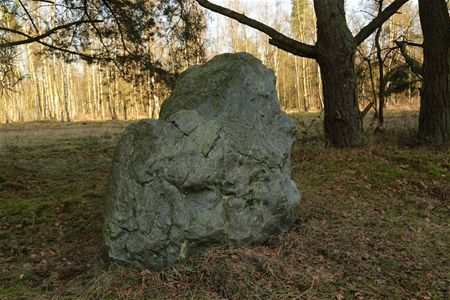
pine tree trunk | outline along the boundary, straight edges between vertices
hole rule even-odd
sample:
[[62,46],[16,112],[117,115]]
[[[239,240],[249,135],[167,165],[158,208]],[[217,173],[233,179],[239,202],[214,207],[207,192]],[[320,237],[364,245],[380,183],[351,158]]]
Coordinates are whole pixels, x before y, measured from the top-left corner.
[[64,108],[66,115],[66,120],[71,123],[71,119],[69,107],[69,99],[68,82],[65,65],[63,62],[62,67],[63,86]]
[[419,11],[424,39],[423,46],[424,52],[423,79],[421,93],[421,100],[418,133],[418,138],[424,141],[430,142],[434,144],[442,144],[450,141],[450,109],[449,66],[450,23],[446,4],[444,0],[419,0]]
[[357,90],[354,60],[356,49],[356,44],[346,22],[344,8],[344,0],[314,0],[317,19],[318,35],[317,45],[319,54],[317,59],[320,66],[323,85],[324,108],[325,112],[324,124],[326,143],[333,147],[350,147],[362,145],[363,139],[363,133],[362,120],[357,100]]
[[323,111],[324,109],[323,91],[322,80],[320,68],[320,66],[317,62],[318,84],[317,83],[318,88],[318,94],[319,98],[320,110]]

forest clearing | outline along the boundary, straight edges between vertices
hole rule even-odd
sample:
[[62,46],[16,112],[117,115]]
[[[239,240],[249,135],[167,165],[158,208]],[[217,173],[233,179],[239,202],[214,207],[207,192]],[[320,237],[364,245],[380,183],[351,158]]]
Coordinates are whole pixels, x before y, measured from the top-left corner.
[[128,123],[119,121],[75,123],[37,122],[1,126],[0,137],[1,146],[0,159],[1,170],[0,177],[0,234],[2,242],[0,253],[0,294],[2,299],[59,299],[63,298],[96,299],[128,298],[133,299],[277,299],[295,298],[316,299],[370,298],[447,299],[449,291],[449,262],[450,163],[448,150],[425,146],[411,148],[418,112],[407,112],[388,112],[386,134],[382,136],[369,135],[367,147],[357,149],[333,150],[322,148],[320,116],[312,113],[291,116],[305,121],[308,131],[300,123],[297,141],[292,154],[293,164],[292,176],[302,192],[303,197],[298,220],[291,231],[260,246],[250,248],[228,247],[215,248],[198,257],[191,257],[161,272],[105,265],[101,258],[102,203],[112,155],[117,139]]
[[450,299],[450,0],[4,0],[0,0],[0,299],[370,299]]

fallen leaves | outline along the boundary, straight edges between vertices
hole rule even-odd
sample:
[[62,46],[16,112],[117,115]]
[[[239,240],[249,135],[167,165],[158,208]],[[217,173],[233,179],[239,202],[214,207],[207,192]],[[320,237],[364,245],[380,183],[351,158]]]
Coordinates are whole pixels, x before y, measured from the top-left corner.
[[[104,191],[103,183],[107,174],[110,156],[92,151],[71,164],[74,168],[87,171],[79,177],[67,175],[67,153],[54,146],[42,151],[44,157],[51,150],[52,166],[56,173],[49,174],[47,168],[35,170],[30,162],[23,160],[24,166],[36,173],[32,180],[24,177],[31,190],[22,191],[28,200],[16,201],[18,193],[1,192],[10,200],[0,201],[0,229],[4,243],[0,247],[0,285],[13,286],[20,280],[21,290],[14,291],[19,299],[25,293],[44,299],[43,293],[52,293],[48,298],[131,298],[156,298],[177,299],[190,298],[223,299],[227,297],[254,299],[271,297],[281,299],[295,298],[301,295],[314,299],[369,299],[378,298],[439,299],[446,282],[442,279],[448,258],[449,241],[447,237],[449,200],[448,180],[439,175],[418,171],[422,160],[430,167],[446,159],[448,155],[424,149],[406,150],[399,147],[390,150],[388,145],[376,145],[358,149],[336,151],[322,148],[297,150],[309,152],[301,159],[299,153],[293,153],[293,175],[303,195],[299,218],[294,228],[276,240],[260,246],[246,248],[230,247],[217,248],[203,255],[192,257],[174,267],[177,271],[154,272],[149,270],[110,269],[100,261],[101,225],[99,197]],[[67,146],[71,152],[79,152],[83,145],[72,139]],[[412,155],[424,157],[414,164],[409,161]],[[48,206],[37,207],[38,201],[48,201]],[[329,169],[323,169],[323,161],[328,161]],[[365,154],[373,150],[378,153],[369,157]],[[70,294],[73,290],[79,290],[81,296]],[[89,168],[88,164],[95,164],[98,168]],[[63,233],[72,237],[62,239]],[[11,178],[21,175],[27,174],[11,174]],[[390,176],[394,180],[382,181]],[[68,177],[62,180],[60,173]],[[70,189],[63,188],[67,182]],[[61,193],[53,198],[55,192]]]
[[342,290],[341,290],[335,295],[335,299],[338,300],[344,300],[345,298],[345,292]]

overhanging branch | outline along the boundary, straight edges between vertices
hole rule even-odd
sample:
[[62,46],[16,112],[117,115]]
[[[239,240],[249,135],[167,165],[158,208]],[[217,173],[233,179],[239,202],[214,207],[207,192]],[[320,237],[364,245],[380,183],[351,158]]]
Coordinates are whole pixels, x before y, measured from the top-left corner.
[[296,55],[311,58],[316,58],[317,56],[316,50],[315,46],[303,43],[289,37],[279,32],[271,27],[256,20],[248,17],[244,14],[239,13],[230,9],[214,4],[209,1],[205,0],[195,0],[198,4],[207,9],[230,18],[235,20],[242,24],[249,26],[268,35],[271,39],[269,41],[272,45]]
[[315,49],[314,46],[309,46],[314,48],[312,52],[306,52],[297,48],[295,48],[291,46],[274,39],[269,39],[269,44],[270,44],[278,48],[295,55],[297,56],[315,59],[317,58],[317,54]]
[[35,23],[31,15],[24,4],[23,4],[21,0],[18,0],[18,1],[20,4],[22,8],[25,12],[29,19],[37,34],[38,33],[39,35],[39,31],[38,28]]
[[360,44],[366,39],[378,28],[385,22],[401,8],[405,3],[410,0],[395,0],[379,14],[368,24],[362,28],[359,32],[354,38],[356,45]]
[[76,26],[87,23],[97,23],[104,22],[101,20],[79,20],[77,21],[57,26],[53,28],[42,34],[36,36],[32,36],[24,32],[6,27],[0,26],[0,31],[4,31],[19,35],[26,37],[26,39],[21,40],[2,43],[0,44],[0,48],[14,47],[15,46],[37,42],[54,34],[63,29],[67,29],[73,26]]
[[118,30],[120,35],[121,40],[123,47],[126,52],[130,53],[126,45],[125,38],[123,32],[122,33],[121,23],[118,18],[110,4],[106,0],[102,0],[102,3],[107,7],[114,19]]

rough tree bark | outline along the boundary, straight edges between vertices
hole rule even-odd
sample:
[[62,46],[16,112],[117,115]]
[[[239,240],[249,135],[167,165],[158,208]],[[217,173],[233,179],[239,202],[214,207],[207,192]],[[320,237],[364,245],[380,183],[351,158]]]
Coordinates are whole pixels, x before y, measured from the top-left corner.
[[344,0],[321,0],[319,1],[314,1],[314,5],[317,19],[317,44],[318,53],[317,60],[320,66],[323,85],[323,93],[325,105],[324,122],[325,135],[329,144],[337,147],[356,146],[361,144],[363,137],[362,120],[360,114],[357,97],[354,59],[357,46],[351,33],[346,23],[344,8]]
[[352,147],[361,145],[363,141],[362,117],[358,105],[354,59],[357,46],[367,38],[399,9],[407,0],[395,0],[357,34],[353,37],[346,23],[344,7],[344,0],[314,0],[318,28],[316,45],[309,45],[288,37],[267,25],[230,9],[214,4],[206,0],[195,0],[202,6],[210,10],[228,17],[262,32],[270,37],[269,43],[279,48],[295,55],[314,59],[318,61],[321,71],[323,90],[325,117],[324,126],[327,145],[334,147]]
[[419,0],[419,14],[424,38],[423,45],[424,52],[423,75],[418,133],[418,139],[435,144],[441,144],[449,142],[450,138],[450,102],[449,69],[450,21],[446,3],[444,0]]

